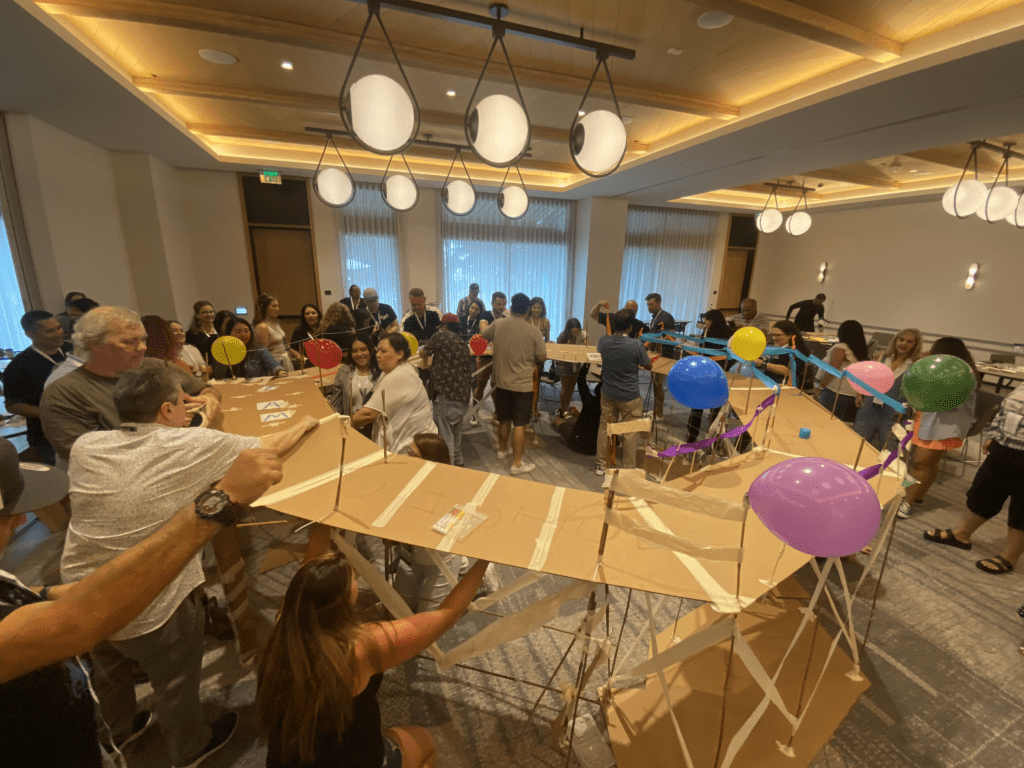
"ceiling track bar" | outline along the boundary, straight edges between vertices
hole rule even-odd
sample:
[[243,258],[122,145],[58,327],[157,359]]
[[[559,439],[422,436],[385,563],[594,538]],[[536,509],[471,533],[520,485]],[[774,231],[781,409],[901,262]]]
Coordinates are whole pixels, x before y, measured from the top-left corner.
[[498,4],[498,18],[494,18],[409,0],[355,0],[371,6],[384,7],[437,18],[442,18],[468,24],[490,28],[496,36],[507,33],[540,39],[572,47],[593,51],[600,56],[634,60],[636,56],[635,50],[583,38],[582,29],[579,37],[552,32],[541,28],[504,21],[500,16],[508,10],[503,4]]
[[[460,151],[467,151],[474,154],[472,149],[469,145],[436,141],[431,139],[417,139],[412,142],[415,145]],[[330,129],[308,126],[303,129],[308,132],[323,134],[328,138],[335,136],[351,138],[351,133],[343,129]],[[530,159],[531,156],[529,152],[523,156]]]
[[773,191],[777,191],[779,189],[783,189],[799,191],[806,194],[816,192],[816,189],[788,183],[777,183],[773,182],[771,183],[765,183],[765,186]]
[[1019,152],[1011,149],[1012,143],[1005,145],[997,145],[982,140],[970,142],[971,148],[983,148],[999,154],[1005,158],[1012,158],[1024,160],[1024,153]]

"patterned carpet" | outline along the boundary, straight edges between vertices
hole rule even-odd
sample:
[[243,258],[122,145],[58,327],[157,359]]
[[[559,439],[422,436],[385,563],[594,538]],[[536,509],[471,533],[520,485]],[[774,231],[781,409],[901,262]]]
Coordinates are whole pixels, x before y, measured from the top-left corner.
[[[1024,633],[1016,608],[1024,601],[1024,584],[1019,573],[993,577],[974,568],[974,560],[1000,552],[1006,531],[1002,517],[980,529],[971,553],[929,543],[920,537],[924,528],[954,526],[974,470],[968,468],[965,479],[946,475],[914,518],[898,522],[862,668],[872,685],[811,765],[815,768],[950,768],[1024,765],[1024,660],[1017,650]],[[570,683],[580,658],[576,647],[546,693],[536,686],[545,684],[568,645],[587,604],[582,600],[565,605],[552,625],[467,662],[468,666],[530,681],[534,686],[460,667],[441,674],[432,660],[417,659],[387,673],[379,696],[386,725],[415,724],[429,728],[438,744],[438,767],[565,766],[565,756],[552,742],[548,725],[561,706],[560,687]],[[204,697],[212,714],[227,707],[240,711],[240,728],[226,748],[203,766],[263,766],[265,750],[257,744],[253,712],[255,677],[238,666],[231,647],[208,640],[204,676]],[[531,451],[536,481],[597,490],[602,480],[593,473],[593,459],[570,452],[542,414],[536,433],[547,446]],[[246,529],[252,602],[268,628],[295,566],[286,566],[259,576],[256,569],[272,539],[290,525]],[[0,565],[31,583],[52,582],[61,541],[36,523],[8,550]],[[466,465],[494,471],[507,471],[494,455],[485,430],[475,427],[465,436]],[[132,768],[167,768],[159,729],[152,729],[128,755]],[[495,608],[503,614],[515,613],[566,583],[549,575]],[[452,647],[491,618],[474,614],[441,640],[442,649]],[[858,630],[863,632],[878,569],[877,563],[855,607]],[[646,615],[638,609],[639,594],[635,592],[622,642],[646,629]],[[656,618],[659,629],[698,604],[671,599]],[[613,640],[620,624],[628,592],[611,589]],[[669,409],[665,443],[685,428],[687,411]],[[593,700],[607,677],[599,670],[584,694]],[[543,385],[541,410],[555,410],[551,387]],[[584,701],[579,708],[603,724],[600,707]],[[500,565],[499,578],[505,584],[520,572]],[[835,633],[827,609],[821,611],[823,628]],[[717,728],[717,714],[693,713]],[[798,576],[809,587],[814,579],[806,567]],[[664,755],[664,765],[683,765],[682,761]],[[853,563],[846,573],[855,580],[860,569]],[[276,514],[263,510],[260,517],[271,520]],[[540,703],[532,719],[529,714],[540,696]]]

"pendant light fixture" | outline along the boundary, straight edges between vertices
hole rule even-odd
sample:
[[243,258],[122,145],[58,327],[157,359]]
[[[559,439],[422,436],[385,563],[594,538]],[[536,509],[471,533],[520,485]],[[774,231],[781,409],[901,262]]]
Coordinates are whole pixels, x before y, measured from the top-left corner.
[[[334,141],[332,134],[328,134],[325,146],[313,177],[313,188],[316,196],[325,204],[334,208],[341,208],[351,203],[355,195],[355,185],[350,172]],[[323,166],[324,156],[329,145],[333,147],[344,169],[333,165]]]
[[[475,208],[477,197],[470,175],[461,154],[461,150],[456,150],[456,152],[442,188],[442,200],[446,209],[453,214],[459,216],[466,216]],[[457,178],[453,179],[451,177],[456,161],[460,162],[466,175],[466,179]]]
[[419,195],[419,189],[408,163],[403,153],[401,156],[409,175],[395,174],[389,177],[388,172],[395,156],[390,158],[381,182],[380,191],[384,202],[395,211],[404,212],[412,209],[418,201]]
[[[783,215],[779,209],[777,193],[777,185],[773,185],[772,189],[764,206],[759,214],[755,218],[755,225],[759,231],[765,234],[775,233],[783,223]],[[768,207],[774,197],[775,201],[775,208]]]
[[[977,154],[980,143],[975,141],[971,146],[971,151],[959,181],[954,185],[947,189],[942,198],[943,209],[949,214],[961,218],[965,218],[977,212],[985,203],[988,191],[982,182],[977,179],[978,173]],[[965,179],[967,172],[973,161],[974,167],[974,179]]]
[[499,191],[497,199],[499,211],[507,218],[511,220],[521,219],[527,213],[529,206],[529,197],[517,164],[515,168],[519,177],[519,185],[506,186],[506,182],[512,169],[507,170]]
[[[496,4],[490,8],[497,18],[497,22],[492,26],[493,42],[469,101],[464,121],[465,133],[470,146],[479,159],[493,167],[510,167],[522,159],[528,150],[531,136],[531,126],[522,94],[511,61],[504,43],[504,26],[500,19],[508,10],[504,5]],[[476,96],[495,49],[499,44],[506,60],[518,100],[500,93],[491,94],[476,102]]]
[[[1004,159],[993,181],[992,186],[985,198],[984,203],[977,211],[977,216],[990,223],[994,223],[1004,220],[1009,216],[1014,213],[1020,200],[1020,195],[1009,186],[1009,166],[1010,152],[1009,145],[1004,153]],[[1005,170],[1005,186],[998,186],[999,179]]]
[[[380,17],[380,0],[367,0],[368,16],[344,79],[339,97],[341,118],[354,139],[361,147],[377,154],[392,155],[404,152],[416,139],[420,122],[420,111],[411,86]],[[376,19],[396,63],[405,85],[381,73],[369,73],[350,84],[353,70],[370,24]]]
[[[794,210],[786,220],[786,231],[795,236],[799,236],[804,234],[810,229],[812,222],[811,217],[807,210],[807,203],[806,201],[807,191],[805,188]],[[802,202],[804,206],[804,211],[798,210]]]
[[1024,194],[1021,194],[1016,205],[1014,210],[1007,216],[1006,221],[1011,224],[1019,228],[1024,229]]
[[[626,132],[607,62],[608,54],[602,50],[597,52],[597,63],[570,128],[569,148],[574,163],[582,172],[593,177],[607,176],[617,170],[625,155],[627,139]],[[603,67],[607,77],[615,112],[601,109],[588,112],[584,110],[584,105],[598,73]]]

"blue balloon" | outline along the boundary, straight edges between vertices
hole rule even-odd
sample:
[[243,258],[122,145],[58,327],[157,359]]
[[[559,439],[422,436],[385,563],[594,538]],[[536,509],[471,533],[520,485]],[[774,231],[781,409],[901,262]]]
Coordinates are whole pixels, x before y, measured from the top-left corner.
[[683,405],[692,409],[706,409],[722,407],[727,401],[729,396],[729,384],[724,372],[717,362],[698,354],[678,360],[672,367],[667,378],[668,387],[672,395]]

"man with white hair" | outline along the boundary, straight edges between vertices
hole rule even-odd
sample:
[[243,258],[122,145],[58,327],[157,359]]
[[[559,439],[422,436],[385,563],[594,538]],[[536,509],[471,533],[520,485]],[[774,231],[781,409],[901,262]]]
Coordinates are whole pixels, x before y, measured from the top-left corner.
[[[84,360],[83,365],[47,386],[40,404],[40,416],[46,437],[60,459],[67,463],[74,440],[89,431],[116,429],[121,422],[113,401],[113,392],[121,373],[143,367],[167,366],[164,360],[143,357],[146,347],[146,332],[137,313],[121,307],[102,306],[90,311],[77,321],[73,338],[76,356]],[[211,419],[221,398],[218,391],[174,366],[169,366],[179,380],[189,402],[196,401],[204,402]]]

